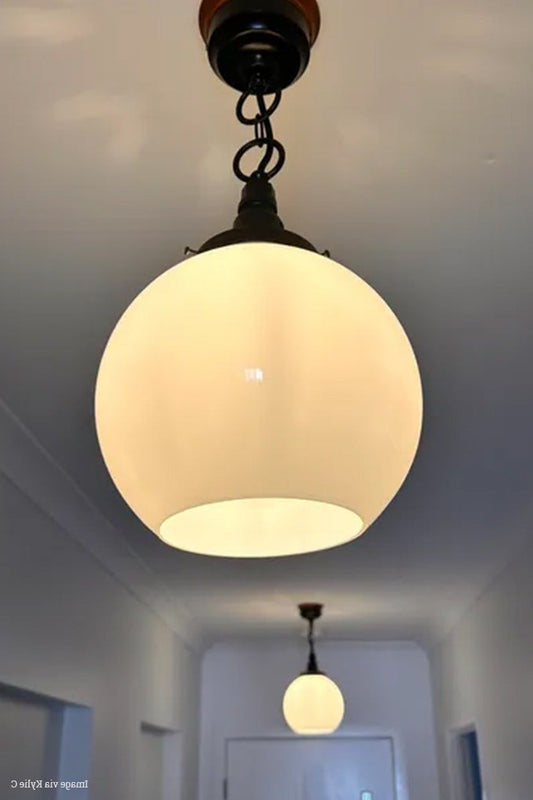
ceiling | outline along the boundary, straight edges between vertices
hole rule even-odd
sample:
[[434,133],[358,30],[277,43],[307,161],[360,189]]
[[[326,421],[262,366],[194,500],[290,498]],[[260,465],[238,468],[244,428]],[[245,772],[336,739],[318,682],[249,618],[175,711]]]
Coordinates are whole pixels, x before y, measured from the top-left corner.
[[210,72],[197,28],[197,4],[191,0],[50,0],[46,2],[5,0],[0,12],[0,84],[4,113],[0,133],[2,188],[0,199],[0,397],[33,437],[109,521],[105,536],[126,542],[210,637],[294,633],[296,602],[315,599],[326,603],[325,634],[334,637],[415,639],[425,643],[442,636],[514,554],[527,534],[533,506],[532,370],[533,130],[533,7],[525,0],[406,0],[402,3],[330,0],[322,5],[322,28],[306,75],[287,91],[274,120],[275,132],[287,149],[287,164],[275,184],[283,222],[370,282],[396,311],[417,352],[425,391],[425,426],[416,464],[397,498],[362,538],[341,548],[300,557],[245,562],[201,557],[169,549],[135,519],[115,492],[98,452],[92,410],[95,375],[104,344],[121,311],[152,278],[181,259],[185,245],[195,247],[233,221],[240,186],[231,173],[232,154],[249,136],[234,119],[235,95]]

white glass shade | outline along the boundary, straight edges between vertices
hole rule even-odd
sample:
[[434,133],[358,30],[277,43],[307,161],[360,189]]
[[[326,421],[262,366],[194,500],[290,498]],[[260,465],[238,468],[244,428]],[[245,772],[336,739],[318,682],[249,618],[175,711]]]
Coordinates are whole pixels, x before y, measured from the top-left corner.
[[317,674],[303,674],[295,679],[286,690],[283,700],[283,712],[287,725],[296,733],[303,735],[319,735],[332,733],[338,728],[343,719],[345,707],[343,696],[337,685],[327,675]]
[[418,445],[422,415],[421,381],[412,348],[397,318],[375,291],[349,270],[316,253],[284,245],[255,242],[228,246],[196,255],[159,276],[128,306],[106,345],[97,380],[95,412],[98,438],[106,465],[121,495],[145,524],[171,546],[203,554],[246,557],[277,556],[315,551],[344,543],[360,535],[392,500],[408,473]]

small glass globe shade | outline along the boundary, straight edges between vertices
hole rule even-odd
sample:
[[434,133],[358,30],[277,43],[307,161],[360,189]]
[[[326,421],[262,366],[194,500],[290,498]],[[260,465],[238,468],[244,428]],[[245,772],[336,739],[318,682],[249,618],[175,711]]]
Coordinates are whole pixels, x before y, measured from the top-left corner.
[[302,735],[321,735],[333,733],[341,724],[344,714],[345,706],[343,696],[335,682],[325,675],[317,673],[300,675],[288,686],[283,699],[283,712],[287,725],[296,733]]

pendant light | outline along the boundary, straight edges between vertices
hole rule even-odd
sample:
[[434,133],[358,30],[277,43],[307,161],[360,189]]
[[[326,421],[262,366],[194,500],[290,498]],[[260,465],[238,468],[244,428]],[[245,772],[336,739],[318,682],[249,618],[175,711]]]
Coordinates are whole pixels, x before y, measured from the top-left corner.
[[[110,336],[98,371],[95,404],[97,435],[105,462],[118,491],[144,524],[170,546],[213,556],[256,557],[288,555],[326,549],[355,539],[373,522],[399,490],[414,460],[421,430],[422,398],[419,370],[409,340],[391,309],[367,283],[314,247],[308,240],[283,228],[271,180],[283,166],[286,151],[273,134],[271,119],[285,88],[304,72],[320,21],[316,0],[204,0],[200,10],[200,25],[214,72],[240,93],[236,114],[241,123],[254,128],[254,138],[238,150],[232,168],[244,185],[234,227],[210,239],[184,261],[156,278],[127,308]],[[242,157],[256,146],[265,151],[259,164],[249,175],[242,171]],[[258,111],[247,114],[247,104],[255,100]]]
[[306,671],[296,678],[288,687],[283,697],[283,712],[287,725],[296,733],[303,735],[323,735],[333,733],[341,724],[344,714],[345,706],[343,696],[337,685],[318,668],[314,644],[314,621],[322,615],[322,604],[306,603],[299,605],[300,614],[309,624],[308,642],[309,646],[309,657]]

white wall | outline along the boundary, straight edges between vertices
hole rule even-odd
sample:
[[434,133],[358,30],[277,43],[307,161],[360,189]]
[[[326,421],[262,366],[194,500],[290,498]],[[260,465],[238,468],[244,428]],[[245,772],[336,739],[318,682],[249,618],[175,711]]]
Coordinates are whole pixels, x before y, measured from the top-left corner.
[[[318,641],[319,664],[341,687],[346,700],[346,716],[338,735],[384,734],[393,736],[398,764],[398,800],[437,800],[438,796],[429,667],[425,654],[416,645],[408,643],[365,644]],[[282,695],[289,682],[305,668],[306,642],[219,643],[208,650],[204,658],[202,673],[200,770],[200,800],[215,800],[220,797],[224,771],[224,743],[227,738],[253,736],[284,736],[290,733],[283,720],[281,709]]]
[[486,800],[532,800],[533,791],[533,540],[497,578],[451,633],[431,655],[432,661],[443,800],[451,799],[447,738],[450,731],[473,724],[477,727],[481,762]]
[[[140,781],[138,773],[142,743],[141,721],[164,728],[183,730],[184,764],[181,800],[195,800],[197,788],[198,715],[199,701],[199,659],[163,621],[112,578],[90,555],[5,478],[0,477],[0,672],[0,682],[93,708],[93,730],[91,800],[148,800],[139,794]],[[1,797],[11,769],[23,769],[23,753],[11,765],[0,758]],[[28,751],[28,772],[36,754]]]

